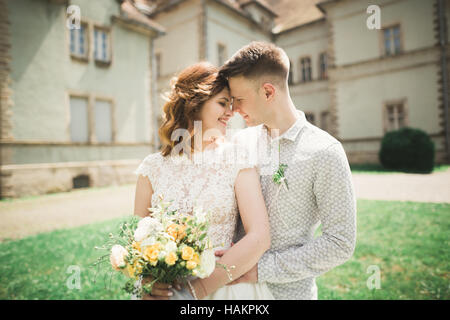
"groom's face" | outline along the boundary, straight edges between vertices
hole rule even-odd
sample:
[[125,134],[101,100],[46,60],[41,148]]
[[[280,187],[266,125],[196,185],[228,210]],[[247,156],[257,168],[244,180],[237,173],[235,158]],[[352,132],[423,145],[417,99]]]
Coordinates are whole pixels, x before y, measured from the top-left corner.
[[237,77],[233,77],[229,78],[229,82],[230,90],[233,101],[232,108],[233,112],[238,112],[243,118],[248,126],[255,126],[261,124],[259,107],[261,107],[261,101],[259,101],[258,90],[257,90],[255,82],[242,76]]

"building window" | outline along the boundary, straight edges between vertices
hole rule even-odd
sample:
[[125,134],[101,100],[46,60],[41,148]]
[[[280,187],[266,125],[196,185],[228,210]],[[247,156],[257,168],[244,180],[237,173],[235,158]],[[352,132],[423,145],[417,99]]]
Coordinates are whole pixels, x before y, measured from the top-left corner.
[[86,188],[90,187],[90,177],[87,175],[79,175],[73,178],[72,179],[73,188],[75,189],[80,188]]
[[310,112],[305,112],[305,116],[308,122],[309,122],[313,124],[315,124],[315,117],[314,113]]
[[107,63],[111,62],[111,56],[110,33],[108,29],[98,27],[94,27],[94,58],[96,62]]
[[321,113],[321,128],[326,131],[330,130],[329,129],[329,115],[330,115],[329,111],[324,111],[322,112]]
[[384,121],[385,125],[385,132],[400,129],[407,126],[407,115],[406,108],[403,102],[396,103],[389,103],[385,105],[385,117]]
[[395,55],[401,53],[401,46],[400,31],[400,27],[401,26],[397,25],[396,26],[388,27],[383,29],[384,54],[387,56],[391,55]]
[[227,58],[226,46],[224,44],[220,44],[219,42],[217,49],[218,49],[218,66],[222,66],[225,62]]
[[88,97],[70,97],[70,133],[72,142],[89,142],[89,127],[88,104]]
[[161,77],[161,53],[155,53],[155,65],[156,73],[156,77],[159,78]]
[[112,125],[113,121],[112,116],[113,112],[112,111],[112,105],[110,101],[100,100],[96,100],[94,108],[95,129],[95,133],[96,141],[102,143],[109,143],[113,142],[113,134]]
[[87,23],[81,23],[79,29],[70,29],[70,50],[71,56],[77,58],[88,59],[89,45],[88,31],[88,27]]
[[288,61],[290,62],[289,69],[288,80],[288,84],[292,84],[294,83],[293,80],[293,66],[292,61]]
[[327,60],[327,54],[325,53],[321,53],[319,56],[319,70],[320,74],[319,75],[320,79],[326,79],[328,78],[327,71],[328,67]]
[[311,76],[311,60],[309,57],[305,57],[300,59],[301,77],[302,82],[306,82],[311,81],[312,77]]

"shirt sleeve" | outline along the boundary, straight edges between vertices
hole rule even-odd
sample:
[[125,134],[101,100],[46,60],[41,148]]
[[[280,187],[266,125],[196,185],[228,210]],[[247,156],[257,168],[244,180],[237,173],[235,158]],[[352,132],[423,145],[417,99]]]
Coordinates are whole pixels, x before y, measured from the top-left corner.
[[258,263],[258,282],[284,283],[296,281],[311,277],[316,277],[347,261],[353,255],[356,241],[356,202],[350,169],[344,149],[340,143],[336,143],[319,152],[315,158],[315,169],[313,189],[318,209],[319,218],[322,225],[322,235],[306,243],[288,247],[284,250],[268,251],[264,254]]

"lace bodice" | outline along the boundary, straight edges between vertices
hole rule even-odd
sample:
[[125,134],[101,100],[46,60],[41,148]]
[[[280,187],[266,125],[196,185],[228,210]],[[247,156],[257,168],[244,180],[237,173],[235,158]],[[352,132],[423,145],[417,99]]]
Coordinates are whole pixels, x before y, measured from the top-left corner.
[[211,210],[211,215],[209,235],[214,246],[223,247],[230,247],[236,226],[238,210],[234,187],[239,171],[245,168],[253,167],[250,163],[247,151],[243,148],[229,142],[225,142],[212,149],[207,150],[200,153],[195,153],[192,159],[185,156],[170,156],[164,157],[160,152],[150,154],[144,159],[134,174],[147,176],[151,183],[153,191],[151,202],[153,208],[158,202],[158,198],[161,194],[165,201],[173,201],[170,207],[171,210],[178,210],[183,213],[192,213],[194,205],[201,205],[205,211]]

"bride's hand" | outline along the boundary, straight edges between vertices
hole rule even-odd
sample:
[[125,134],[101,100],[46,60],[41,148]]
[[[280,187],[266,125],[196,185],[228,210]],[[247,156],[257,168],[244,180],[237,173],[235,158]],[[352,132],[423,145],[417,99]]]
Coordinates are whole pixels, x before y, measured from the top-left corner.
[[[144,294],[142,298],[144,300],[168,300],[172,295],[173,297],[173,293],[170,289],[173,287],[172,286],[168,284],[157,282],[153,285],[152,289],[151,294],[145,293]],[[142,285],[144,285],[151,282],[153,278],[149,277],[144,277],[142,281]]]

